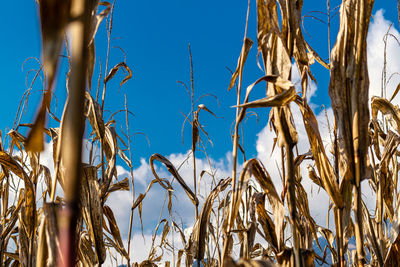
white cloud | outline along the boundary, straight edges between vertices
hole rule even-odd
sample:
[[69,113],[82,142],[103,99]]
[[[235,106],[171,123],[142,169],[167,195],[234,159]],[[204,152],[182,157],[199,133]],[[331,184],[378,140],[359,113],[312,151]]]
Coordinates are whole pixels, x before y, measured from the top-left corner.
[[[368,59],[368,64],[370,83],[370,96],[381,96],[382,84],[382,73],[384,66],[384,49],[385,47],[384,38],[387,32],[392,35],[387,37],[386,58],[386,80],[388,83],[386,87],[386,97],[390,98],[399,82],[400,82],[400,62],[398,59],[400,56],[400,47],[398,42],[395,38],[400,41],[400,34],[395,28],[394,24],[384,18],[384,11],[381,9],[376,12],[370,25],[367,39],[368,45],[367,49]],[[400,104],[400,94],[393,101],[394,104]],[[391,79],[391,75],[393,75]]]

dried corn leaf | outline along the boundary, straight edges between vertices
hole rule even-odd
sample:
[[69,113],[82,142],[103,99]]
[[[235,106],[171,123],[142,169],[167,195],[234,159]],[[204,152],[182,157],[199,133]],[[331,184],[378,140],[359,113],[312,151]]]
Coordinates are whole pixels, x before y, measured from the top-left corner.
[[86,90],[85,95],[85,96],[88,101],[87,110],[88,108],[87,115],[88,119],[98,138],[103,139],[104,137],[105,131],[105,127],[104,122],[102,117],[102,113],[101,106],[92,98],[90,94]]
[[105,127],[104,150],[105,152],[108,165],[105,173],[105,177],[102,177],[101,191],[101,195],[104,200],[105,195],[106,195],[111,183],[113,177],[117,178],[116,167],[117,144],[117,136],[115,130],[115,128],[109,125]]
[[4,169],[5,169],[12,172],[22,179],[24,182],[29,184],[30,182],[30,180],[28,176],[22,166],[12,157],[7,153],[3,151],[0,151],[0,163],[3,168]]
[[389,101],[391,102],[398,93],[399,93],[400,89],[400,83],[399,83],[396,88],[394,92],[393,93],[393,94],[390,99]]
[[197,198],[190,188],[187,185],[174,166],[168,159],[163,156],[159,154],[153,154],[150,158],[149,162],[152,170],[152,172],[156,179],[161,185],[162,183],[161,179],[158,176],[155,170],[154,165],[154,160],[161,162],[174,177],[179,183],[182,187],[192,202],[193,204],[197,206],[199,202]]
[[95,266],[96,264],[96,255],[92,248],[92,243],[91,243],[89,235],[85,232],[81,232],[80,235],[79,244],[79,248],[78,252],[79,254],[79,258],[83,265],[84,266]]
[[372,247],[373,251],[373,256],[377,257],[377,258],[379,262],[379,266],[383,266],[384,265],[383,258],[382,254],[383,248],[380,247],[379,242],[377,238],[377,233],[375,233],[375,230],[373,226],[373,220],[371,220],[371,218],[367,208],[364,202],[362,202],[362,206],[364,218],[364,220],[366,223],[367,229],[365,229],[367,239],[369,240],[368,245]]
[[[274,86],[275,84],[277,91],[278,89],[279,93],[284,95],[277,98],[279,99],[275,99],[274,96],[270,96],[265,99],[269,100],[270,106],[281,106],[283,102],[290,102],[290,97],[286,91],[288,91],[294,86],[292,82],[288,80],[283,79],[280,77],[276,75],[267,75],[265,76],[260,78],[256,81],[247,87],[246,92],[245,100],[244,100],[243,104],[242,104],[238,106],[244,105],[244,107],[241,111],[237,122],[241,122],[245,117],[246,111],[246,107],[245,107],[249,102],[250,93],[251,93],[254,87],[254,86],[263,81],[266,81],[268,84],[268,86]],[[281,102],[278,101],[283,101]],[[290,95],[290,91],[289,94]]]
[[177,265],[175,265],[179,267],[181,266],[181,262],[184,251],[183,249],[182,249],[178,251],[177,261]]
[[400,143],[400,137],[390,130],[387,135],[384,143],[384,147],[381,160],[379,165],[378,174],[379,174],[377,178],[382,190],[381,192],[385,207],[385,212],[391,222],[393,221],[394,208],[393,205],[393,194],[396,189],[393,182],[391,178],[391,174],[389,168],[390,161],[391,161],[394,154],[395,154]]
[[275,227],[275,225],[273,221],[270,217],[268,213],[265,208],[265,193],[255,193],[253,196],[253,204],[255,204],[258,217],[257,219],[263,230],[263,236],[269,244],[273,251],[276,253],[278,252],[278,244],[276,232]]
[[328,244],[328,246],[331,252],[334,257],[335,259],[337,254],[334,244],[335,238],[331,230],[328,229],[320,226],[318,226],[317,229],[318,231],[327,242]]
[[300,223],[302,227],[302,234],[301,238],[303,243],[302,248],[307,249],[313,249],[313,239],[316,240],[317,245],[319,246],[316,223],[310,214],[308,197],[306,192],[304,188],[300,182],[296,182],[296,187],[295,185],[296,193],[296,202],[295,204],[299,212],[300,216],[303,215],[303,219]]
[[[258,23],[257,36],[259,50],[261,50],[264,64],[265,72],[268,75],[274,74],[280,76],[284,79],[289,80],[291,69],[291,60],[283,40],[280,35],[278,14],[277,13],[277,6],[276,1],[268,1],[267,3],[263,0],[257,0],[257,19]],[[268,95],[271,95],[268,91]]]
[[19,219],[20,223],[18,229],[18,249],[19,261],[22,266],[26,266],[31,265],[31,256],[29,252],[29,238],[27,234],[26,225],[26,221],[24,217],[26,217],[24,215],[26,212],[24,207],[21,207],[21,210],[19,214]]
[[118,153],[122,160],[124,160],[124,162],[129,166],[127,167],[133,168],[131,161],[124,152],[120,149],[119,148]]
[[398,106],[395,106],[386,99],[385,98],[377,97],[372,97],[371,102],[371,114],[373,119],[377,121],[378,112],[381,112],[385,117],[392,127],[396,130],[399,135],[400,133],[400,110]]
[[87,71],[86,69],[87,74],[88,88],[90,92],[92,88],[92,79],[95,65],[96,59],[95,44],[93,40],[92,42],[89,46],[88,51],[88,64]]
[[132,77],[132,73],[131,69],[127,66],[125,62],[120,62],[112,68],[107,76],[104,80],[105,84],[106,83],[113,78],[119,69],[119,68],[123,67],[128,73],[122,81],[121,80],[120,86],[121,86],[125,83]]
[[109,187],[108,193],[111,193],[115,191],[129,191],[129,181],[128,177],[126,177],[121,181],[117,182],[113,184]]
[[252,162],[252,174],[261,186],[265,193],[269,201],[273,211],[275,230],[277,238],[278,244],[278,249],[282,248],[284,240],[283,239],[283,231],[284,227],[283,223],[284,215],[284,207],[281,201],[270,176],[262,164],[262,163],[253,159]]
[[118,145],[117,144],[117,136],[115,128],[111,125],[106,125],[104,129],[105,129],[104,140],[105,140],[104,145],[104,153],[105,151],[107,161],[109,162],[116,156],[117,152]]
[[[147,261],[152,263],[157,262],[161,260],[164,253],[163,249],[162,248],[165,244],[166,243],[167,233],[168,235],[170,229],[168,221],[166,219],[162,219],[157,225],[154,231],[153,241],[151,249],[150,249]],[[163,225],[163,230],[161,235],[161,239],[159,245],[155,245],[154,242],[156,234],[157,235],[159,227],[160,227],[162,223]],[[157,248],[161,249],[161,255],[157,255]]]
[[314,168],[310,165],[307,166],[309,178],[317,185],[321,187],[323,187],[323,183],[321,179],[316,173]]
[[370,131],[371,143],[372,143],[375,154],[375,156],[379,159],[377,160],[381,160],[380,141],[380,137],[383,135],[387,135],[383,133],[383,131],[379,125],[378,121],[374,119],[371,119],[370,124],[370,128],[369,126]]
[[246,61],[247,57],[252,45],[253,45],[253,41],[251,39],[247,38],[246,38],[243,44],[240,56],[238,60],[238,61],[237,67],[231,78],[230,84],[228,88],[228,91],[234,86],[237,78],[238,78],[239,74],[243,72],[244,65]]
[[35,196],[35,190],[32,182],[30,177],[26,173],[21,165],[12,157],[4,151],[0,151],[0,163],[2,167],[12,172],[22,179],[25,185],[24,195],[25,203],[24,207],[25,215],[23,216],[27,232],[28,238],[33,238],[34,231],[35,227],[36,203]]
[[[24,151],[24,147],[26,146],[26,138],[20,133],[14,130],[10,130],[8,133],[9,137],[10,136],[12,140],[11,148],[12,147],[15,145],[17,146],[17,147],[20,151]],[[1,150],[3,150],[2,148]]]
[[[12,210],[11,215],[8,219],[8,221],[6,227],[2,228],[1,235],[1,240],[5,241],[4,240],[8,239],[12,232],[16,224],[18,219],[18,215],[23,203],[24,203],[24,191],[22,188],[19,193],[17,206]],[[8,209],[11,210],[11,208]]]
[[306,93],[308,85],[308,77],[315,80],[310,71],[310,66],[313,61],[313,57],[310,58],[310,56],[307,52],[308,45],[304,39],[301,28],[302,16],[302,11],[303,1],[293,2],[295,1],[278,0],[280,6],[282,19],[281,22],[281,33],[280,35],[286,44],[289,56],[294,58],[298,69],[301,76],[301,80],[302,90],[303,99],[306,99]]
[[309,55],[311,54],[312,57],[319,63],[324,67],[329,70],[330,68],[329,64],[325,62],[311,46],[306,42],[307,50],[309,51]]
[[398,262],[400,262],[400,208],[400,197],[398,197],[396,201],[396,209],[394,215],[393,221],[390,234],[390,246],[388,250],[388,252],[384,261],[384,266],[397,266]]
[[103,213],[102,202],[100,198],[100,190],[99,185],[97,179],[97,168],[86,164],[83,168],[83,174],[81,178],[81,205],[82,209],[83,217],[85,221],[86,227],[91,239],[95,247],[97,259],[99,264],[103,263],[106,257],[106,252],[104,243],[103,238]]
[[104,214],[108,220],[110,229],[116,245],[115,249],[116,248],[127,260],[129,257],[124,247],[119,229],[119,228],[115,219],[114,214],[110,207],[106,205],[104,205],[103,210]]
[[[90,44],[93,42],[98,29],[101,23],[104,19],[110,13],[111,9],[111,3],[107,2],[108,1],[104,1],[99,3],[92,9],[92,18],[91,27]],[[102,6],[107,7],[99,13],[97,15],[96,13],[98,10],[99,6]],[[94,2],[98,2],[98,0],[97,1]]]
[[39,165],[39,174],[42,173],[43,173],[44,177],[44,179],[47,189],[46,189],[49,194],[51,194],[51,190],[52,182],[51,174],[49,168],[43,165]]
[[332,167],[326,155],[325,149],[321,138],[317,121],[314,114],[309,106],[305,103],[299,105],[302,113],[305,127],[310,144],[312,153],[319,173],[322,181],[323,187],[337,207],[343,207],[344,203],[342,198],[340,189],[336,179],[336,176]]
[[254,108],[265,107],[282,106],[287,105],[291,102],[295,100],[297,97],[297,95],[294,87],[289,88],[291,89],[286,90],[279,94],[273,96],[267,97],[264,98],[239,105],[239,107]]

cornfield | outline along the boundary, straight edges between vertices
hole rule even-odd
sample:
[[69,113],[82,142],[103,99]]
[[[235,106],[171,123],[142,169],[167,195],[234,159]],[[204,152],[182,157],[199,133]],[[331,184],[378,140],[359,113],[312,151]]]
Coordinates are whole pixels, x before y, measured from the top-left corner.
[[[339,30],[328,60],[323,60],[304,38],[302,23],[302,0],[257,0],[255,4],[257,17],[257,41],[247,37],[250,5],[249,0],[242,49],[227,88],[236,93],[237,102],[232,104],[235,115],[232,133],[232,174],[217,180],[215,168],[206,151],[205,146],[211,139],[200,119],[200,114],[219,115],[203,104],[197,105],[194,94],[192,50],[189,44],[191,70],[190,85],[180,82],[190,96],[190,113],[184,117],[191,129],[191,144],[186,161],[193,170],[193,177],[183,177],[170,158],[156,153],[148,159],[153,177],[144,192],[135,191],[134,165],[132,161],[131,131],[126,96],[124,107],[110,116],[105,115],[105,100],[108,82],[124,71],[121,87],[132,78],[133,72],[125,60],[109,68],[108,58],[115,2],[72,0],[37,0],[42,36],[42,60],[34,78],[44,75],[43,96],[33,123],[21,123],[32,88],[26,91],[22,97],[13,127],[4,137],[10,141],[0,145],[0,175],[1,213],[0,266],[99,266],[112,263],[113,258],[126,266],[301,266],[327,265],[338,266],[397,266],[400,259],[400,202],[398,185],[400,132],[400,108],[392,103],[400,90],[400,85],[389,98],[384,94],[370,98],[367,56],[367,37],[374,0],[344,0],[339,7]],[[274,131],[273,149],[280,152],[280,184],[270,175],[269,167],[256,158],[247,159],[242,141],[245,120],[261,108],[268,109],[269,117],[261,119]],[[147,260],[134,263],[131,252],[132,240],[135,212],[139,216],[142,229],[143,202],[156,184],[165,191],[168,217],[159,217]],[[329,150],[323,142],[318,121],[308,100],[309,85],[316,80],[311,71],[311,64],[321,64],[330,75],[329,92],[334,117],[330,131],[333,139]],[[309,210],[309,194],[303,185],[307,179],[317,188],[326,192],[330,201],[328,216],[333,216],[333,224],[318,225]],[[120,207],[130,213],[129,232],[122,234],[113,210],[106,200],[118,191],[128,191],[134,196],[130,207]],[[51,110],[57,75],[60,71],[59,57],[65,50],[68,66],[65,88],[68,96],[60,119]],[[179,189],[185,191],[185,201],[193,203],[193,228],[187,228],[175,220],[173,214],[174,192]],[[98,78],[93,76],[96,63],[95,35],[104,25],[107,31],[107,63]],[[259,56],[258,63],[265,74],[243,90],[244,67],[251,49],[257,49]],[[368,185],[374,193],[375,210],[367,209],[361,184]],[[309,151],[299,151],[298,123],[304,124]],[[41,153],[49,141],[52,145],[52,168],[40,162]],[[117,165],[122,162],[129,167],[130,178],[118,179]],[[210,176],[209,192],[200,194],[200,182],[204,176]],[[292,75],[293,67],[299,70],[301,91],[296,90]],[[209,169],[199,169],[196,159],[205,153]],[[265,97],[253,100],[254,90],[264,83]],[[300,110],[302,121],[294,123],[293,108]],[[122,122],[113,118],[120,112],[126,119]],[[87,163],[83,163],[83,151],[87,152]],[[124,242],[122,236],[127,234],[128,241]],[[327,0],[329,17],[331,11]]]

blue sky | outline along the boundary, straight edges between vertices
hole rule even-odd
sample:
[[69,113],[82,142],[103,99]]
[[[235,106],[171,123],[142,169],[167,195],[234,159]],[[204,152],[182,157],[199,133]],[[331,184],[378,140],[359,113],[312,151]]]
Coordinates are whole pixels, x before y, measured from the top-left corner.
[[[116,1],[111,46],[120,47],[126,52],[128,66],[133,70],[133,78],[120,88],[119,83],[124,78],[120,71],[108,86],[105,117],[124,107],[124,94],[128,94],[128,109],[136,115],[130,119],[131,132],[144,132],[149,139],[150,146],[142,135],[133,136],[133,162],[139,192],[144,190],[151,178],[147,162],[152,153],[159,153],[170,158],[173,163],[179,164],[190,147],[190,132],[188,123],[184,132],[185,143],[182,144],[181,129],[184,118],[181,112],[187,114],[190,109],[190,99],[185,90],[177,81],[183,81],[190,86],[190,68],[187,44],[191,44],[194,67],[195,96],[211,93],[218,97],[219,103],[212,97],[202,99],[198,104],[203,103],[216,114],[218,119],[206,113],[200,113],[200,120],[212,139],[214,146],[208,145],[208,152],[222,179],[230,174],[229,152],[233,149],[230,134],[231,126],[234,120],[236,97],[234,91],[227,91],[231,75],[226,68],[235,69],[242,44],[247,1],[190,1],[177,0],[173,1]],[[31,57],[40,58],[40,30],[35,0],[24,1],[4,1],[1,19],[3,27],[1,49],[0,81],[4,98],[0,107],[0,129],[5,133],[12,127],[20,98],[26,89],[26,76],[29,85],[34,73],[28,74],[29,70],[38,68],[38,63],[29,59],[22,70],[23,62]],[[396,1],[376,1],[373,12],[377,18],[370,23],[374,25],[374,32],[369,34],[369,55],[372,59],[370,69],[371,91],[379,91],[382,50],[382,33],[386,32],[389,25],[393,22],[393,31],[398,28]],[[272,174],[279,175],[274,169],[275,163],[271,159],[280,155],[269,157],[273,136],[265,129],[268,112],[259,110],[259,122],[252,116],[245,125],[245,139],[247,158],[260,157]],[[309,35],[304,34],[307,41],[324,59],[328,58],[327,26],[318,20],[308,17],[303,22]],[[328,94],[329,72],[316,62],[312,67],[312,71],[318,82],[315,93],[311,99],[317,115],[322,104],[330,108]],[[122,225],[122,231],[126,239],[127,228],[126,217],[130,202],[129,193],[110,197],[111,207],[121,207],[115,214]],[[244,88],[263,75],[256,62],[257,49],[254,43],[245,68],[243,84]],[[57,98],[57,108],[52,104],[56,114],[61,115],[65,98],[65,69],[62,64],[55,93]],[[20,122],[27,123],[32,121],[41,97],[39,81],[34,87],[26,114]],[[103,21],[96,38],[97,56],[101,58],[104,73],[106,45],[105,25]],[[191,205],[185,196],[178,190],[176,199],[182,200],[180,214],[186,227],[190,227],[192,211]],[[311,11],[326,12],[326,1],[304,1],[303,15],[313,14],[324,20],[320,13],[307,13]],[[256,42],[255,0],[251,2],[248,36]],[[400,71],[400,67],[395,61],[400,55],[396,44],[392,41],[389,47],[393,61],[388,65],[391,72]],[[111,48],[110,67],[124,60],[124,54],[117,48]],[[152,203],[144,201],[144,205],[153,205],[160,208],[162,199],[157,188],[151,193]],[[143,215],[150,223],[145,228],[145,232],[150,233],[154,222],[158,216],[158,212]],[[335,39],[339,16],[332,17],[332,47]],[[264,96],[263,85],[255,88],[254,99]],[[126,166],[119,166],[120,175],[127,175]],[[97,87],[97,64],[92,86]],[[318,210],[316,214],[321,222],[326,218]],[[201,159],[197,166],[207,168],[206,162]],[[327,201],[326,196],[316,195],[316,201],[320,200]],[[331,1],[331,8],[337,7],[341,1]],[[125,118],[122,114],[116,119],[124,125]],[[189,173],[189,166],[182,169],[182,174]],[[320,113],[319,119],[323,123],[324,115]],[[139,229],[139,224],[135,224],[135,229]]]
[[[153,153],[157,152],[162,154],[186,150],[190,144],[189,127],[185,133],[185,146],[181,140],[181,128],[184,118],[180,112],[187,114],[190,108],[190,100],[185,90],[177,81],[190,82],[188,44],[191,43],[194,66],[195,92],[197,97],[210,92],[219,98],[219,107],[214,98],[206,98],[202,100],[219,118],[214,118],[205,113],[201,118],[214,143],[211,153],[217,157],[221,157],[231,148],[230,135],[231,124],[234,119],[234,110],[230,107],[236,103],[235,91],[227,92],[230,76],[226,68],[235,69],[243,38],[247,1],[160,1],[156,3],[149,1],[116,1],[111,47],[121,47],[127,53],[127,62],[133,71],[133,78],[120,89],[118,85],[121,75],[109,86],[106,101],[106,108],[112,112],[123,107],[125,92],[127,96],[129,109],[136,115],[131,121],[132,131],[145,133],[151,142],[150,148],[145,139],[139,135],[134,138],[134,156],[136,161],[141,157],[148,157]],[[40,34],[35,1],[25,2],[7,2],[2,20],[4,27],[2,47],[1,51],[3,62],[0,73],[0,78],[7,94],[7,101],[1,107],[7,116],[0,120],[1,129],[12,126],[17,109],[17,103],[26,89],[25,81],[28,71],[33,68],[38,68],[38,63],[33,60],[29,60],[22,71],[23,62],[31,57],[40,58]],[[256,65],[256,45],[254,45],[244,74],[244,87],[263,75]],[[246,140],[248,150],[254,157],[254,138],[250,135],[263,129],[266,112],[261,112],[263,117],[258,125],[255,119],[250,119],[246,125],[248,134]],[[40,83],[36,83],[36,92],[32,94],[27,113],[22,122],[31,122],[40,98]],[[96,38],[98,56],[105,65],[106,39],[104,22]],[[60,72],[56,94],[59,101],[57,115],[61,112],[65,95],[65,69]],[[326,34],[326,30],[316,20],[308,19],[306,23],[307,29],[311,36]],[[256,40],[255,4],[252,3],[248,35],[251,39]],[[125,59],[123,54],[118,48],[111,49],[110,67]],[[322,55],[327,56],[326,44],[319,37],[316,43]],[[255,95],[261,97],[264,90],[260,87]],[[320,73],[325,71],[319,66],[315,67]],[[316,6],[304,7],[305,12]],[[32,72],[26,80],[31,81],[33,77]],[[94,75],[94,86],[98,78]],[[323,3],[319,8],[323,10]]]
[[[131,122],[132,132],[144,132],[150,140],[150,147],[144,137],[138,135],[133,138],[135,163],[142,157],[148,158],[154,152],[163,154],[186,151],[190,144],[189,126],[184,133],[185,145],[181,140],[181,128],[184,118],[181,112],[187,114],[190,108],[190,100],[184,88],[176,82],[180,80],[190,85],[188,46],[191,42],[194,67],[195,93],[198,97],[204,94],[211,93],[218,97],[219,103],[213,98],[205,98],[200,102],[205,104],[220,118],[215,118],[207,114],[202,114],[201,119],[214,143],[209,152],[217,158],[221,157],[231,148],[230,135],[231,125],[234,119],[234,109],[230,107],[236,103],[235,91],[227,92],[230,76],[226,68],[235,69],[243,38],[247,1],[174,1],[116,1],[111,47],[123,48],[127,56],[127,62],[133,71],[133,78],[120,89],[118,85],[122,77],[122,73],[109,85],[106,100],[106,109],[112,112],[123,108],[125,92],[128,98],[128,107],[135,115]],[[37,62],[29,60],[22,71],[23,62],[31,57],[40,58],[40,32],[35,1],[14,2],[7,1],[1,21],[4,26],[1,54],[2,62],[0,73],[3,89],[8,95],[1,108],[3,113],[8,115],[0,119],[0,130],[12,126],[20,98],[26,89],[25,83],[28,71],[33,68],[38,68]],[[309,35],[305,34],[306,39],[323,58],[328,58],[327,26],[311,17],[304,18],[304,25]],[[312,70],[317,79],[319,89],[313,99],[314,104],[330,106],[327,90],[329,72],[316,63]],[[267,113],[258,111],[260,115],[260,123],[251,117],[246,124],[246,134],[245,139],[249,157],[255,156],[254,143],[254,135],[264,127]],[[256,65],[256,45],[254,45],[246,65],[244,76],[244,87],[263,75]],[[307,12],[314,11],[326,12],[325,1],[305,1],[303,13],[324,19],[324,15]],[[106,41],[105,27],[104,21],[96,38],[97,52],[104,66],[105,61]],[[65,96],[65,69],[60,72],[56,92],[58,104],[57,114],[61,113]],[[31,122],[40,97],[40,85],[36,83],[36,91],[29,102],[28,112],[21,122]],[[395,5],[385,1],[376,1],[375,10],[385,7],[385,17],[395,20],[397,15]],[[252,1],[248,35],[252,40],[256,41],[256,24],[255,1]],[[125,59],[123,54],[118,48],[111,49],[110,67]],[[338,15],[332,19],[332,41],[337,29]],[[260,97],[264,94],[263,85],[256,91],[254,97]],[[331,8],[336,7],[340,2],[331,0]],[[32,72],[26,80],[31,81],[33,77]],[[94,75],[94,86],[98,78]]]

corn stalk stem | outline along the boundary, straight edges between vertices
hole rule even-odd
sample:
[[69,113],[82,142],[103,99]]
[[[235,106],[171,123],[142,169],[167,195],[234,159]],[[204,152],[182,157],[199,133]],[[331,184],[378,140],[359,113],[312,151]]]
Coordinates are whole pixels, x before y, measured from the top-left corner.
[[355,223],[355,235],[357,251],[357,259],[358,263],[357,263],[359,267],[364,266],[364,259],[365,257],[363,245],[362,224],[362,213],[361,192],[361,187],[359,186],[354,186],[354,198],[355,204],[354,202]]
[[242,78],[243,72],[242,66],[244,65],[244,59],[242,58],[240,65],[239,78],[238,83],[236,113],[236,118],[234,135],[232,156],[233,160],[232,175],[232,192],[229,210],[228,221],[226,233],[227,235],[224,240],[224,244],[223,249],[221,266],[223,266],[225,261],[225,257],[228,251],[229,239],[230,232],[233,225],[233,220],[232,216],[233,208],[235,201],[235,197],[237,178],[237,156],[239,141],[239,127],[241,114],[239,106],[241,101],[240,98],[242,82]]
[[293,149],[294,145],[290,142],[286,141],[285,144],[286,160],[287,174],[287,178],[288,188],[289,194],[287,195],[288,207],[290,216],[292,232],[293,240],[293,249],[295,260],[295,266],[299,267],[304,266],[300,253],[300,246],[298,233],[297,228],[297,223],[296,219],[297,215],[296,207],[295,202],[296,204],[295,181],[295,173],[294,162]]
[[[241,102],[240,96],[241,96],[242,81],[243,75],[243,69],[245,61],[245,57],[240,57],[239,68],[239,73],[237,91],[236,114],[235,129],[234,134],[232,158],[233,158],[232,177],[232,193],[230,205],[229,209],[228,222],[226,231],[226,235],[224,241],[222,256],[222,260],[219,266],[223,266],[225,261],[225,257],[227,253],[229,244],[229,238],[231,229],[233,225],[233,220],[232,216],[233,206],[235,202],[235,195],[237,179],[237,155],[239,143],[239,125],[241,120],[245,114],[245,110],[240,110],[239,106]],[[245,29],[243,43],[244,45],[246,42],[248,25],[250,4],[250,0],[249,0],[247,9]]]
[[[362,211],[361,186],[361,173],[362,173],[360,160],[362,159],[362,155],[359,154],[360,148],[359,140],[360,136],[360,114],[359,110],[361,103],[358,102],[359,95],[353,93],[351,97],[353,136],[354,169],[355,180],[354,189],[355,203],[354,207],[355,219],[355,233],[357,252],[358,266],[364,266],[365,255],[363,239],[363,233],[362,226],[363,228]],[[361,25],[360,33],[357,37],[356,58],[356,64],[355,81],[361,81],[362,63],[364,52],[365,35],[367,31],[364,29],[369,27],[365,23],[366,7],[364,1],[360,1],[358,9]]]
[[135,189],[133,172],[132,159],[131,141],[130,136],[128,111],[127,102],[127,97],[125,93],[125,108],[126,122],[128,141],[128,148],[130,164],[130,170],[132,189],[132,205],[130,213],[129,231],[128,236],[128,266],[132,266],[130,264],[130,248],[132,231],[133,221],[133,213],[134,211],[133,206],[135,202]]
[[[194,104],[194,88],[193,67],[193,63],[190,43],[189,45],[189,53],[190,63],[191,93],[190,97],[191,99],[191,110],[192,130],[192,148],[193,172],[194,192],[196,199],[197,197],[197,187],[196,166],[196,156],[195,152],[196,148],[197,140],[193,140],[194,136],[195,138],[194,132],[197,125],[195,125]],[[197,221],[198,217],[198,202],[195,206],[195,218]]]
[[[229,243],[229,238],[231,229],[233,225],[233,217],[232,219],[233,206],[235,202],[236,183],[237,169],[237,155],[239,138],[238,134],[239,122],[239,107],[236,108],[236,120],[233,145],[232,159],[233,157],[232,179],[232,191],[228,218],[228,222],[225,239],[224,240],[222,259],[220,266],[224,266],[224,264],[227,254]],[[240,104],[240,88],[239,86],[238,93],[237,102],[237,106]],[[239,84],[241,84],[241,78],[239,78]]]
[[72,57],[71,70],[71,87],[69,93],[67,106],[63,124],[62,142],[63,146],[61,157],[65,167],[67,176],[65,180],[66,184],[65,197],[66,204],[61,213],[59,224],[59,235],[61,251],[61,256],[58,263],[59,266],[75,266],[76,254],[76,231],[77,221],[80,214],[79,206],[80,196],[81,159],[82,155],[82,139],[85,125],[84,114],[84,98],[86,83],[86,76],[88,49],[89,23],[89,10],[86,1],[78,0],[73,0],[71,8],[71,15],[75,20],[70,24]]
[[345,265],[345,257],[344,242],[343,223],[343,208],[335,208],[335,215],[336,222],[335,222],[337,229],[337,235],[336,235],[338,250],[338,255],[337,260],[339,264],[340,267],[344,267]]

